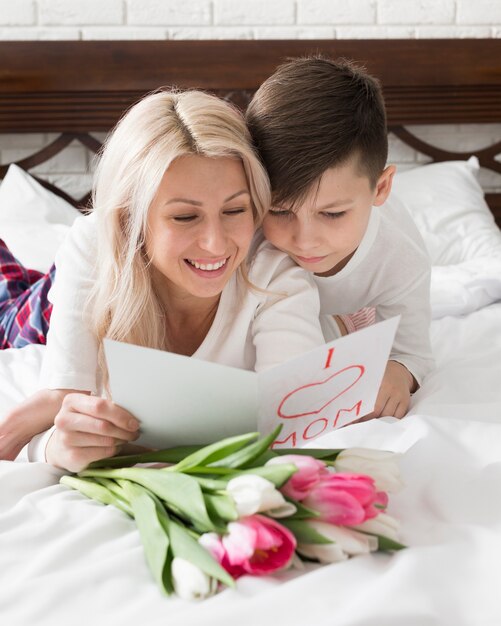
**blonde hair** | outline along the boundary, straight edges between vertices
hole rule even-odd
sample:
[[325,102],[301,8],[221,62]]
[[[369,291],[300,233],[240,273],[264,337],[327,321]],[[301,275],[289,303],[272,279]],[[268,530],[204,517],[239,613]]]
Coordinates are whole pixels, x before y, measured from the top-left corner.
[[[242,116],[232,105],[214,96],[198,91],[159,91],[144,98],[129,110],[106,141],[96,171],[93,193],[93,208],[97,221],[98,256],[96,260],[96,280],[89,298],[89,313],[91,325],[100,345],[99,361],[106,381],[102,344],[104,337],[153,348],[168,349],[165,327],[165,311],[152,285],[149,262],[144,251],[146,226],[148,211],[165,171],[176,158],[186,155],[239,158],[243,164],[252,200],[255,225],[259,225],[270,204],[270,192],[267,174],[253,149],[249,133]],[[244,281],[246,276],[245,268],[241,268]]]

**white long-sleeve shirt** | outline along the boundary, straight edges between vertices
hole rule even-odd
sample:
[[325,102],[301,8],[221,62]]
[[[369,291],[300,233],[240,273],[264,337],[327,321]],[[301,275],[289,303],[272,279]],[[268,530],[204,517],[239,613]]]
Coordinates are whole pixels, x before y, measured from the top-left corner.
[[[234,274],[223,290],[215,318],[207,335],[192,357],[244,369],[259,371],[281,363],[323,344],[324,340],[319,319],[320,307],[318,293],[312,276],[296,265],[289,257],[266,242],[255,242],[249,260],[248,278],[259,290],[250,289]],[[73,389],[101,393],[98,361],[98,343],[85,318],[85,307],[95,275],[96,243],[96,219],[91,215],[77,219],[56,257],[56,278],[49,295],[53,308],[40,381],[40,388]],[[45,444],[50,436],[48,432],[34,438],[28,446],[28,460],[45,460]]]
[[430,261],[421,237],[411,217],[403,206],[393,201],[379,208],[373,207],[366,232],[359,246],[346,266],[332,277],[314,277],[319,291],[321,304],[321,321],[326,341],[337,337],[337,326],[331,316],[353,313],[365,307],[374,307],[376,311],[376,321],[381,321],[397,315],[401,316],[390,358],[403,364],[413,375],[419,384],[434,365],[429,332],[431,320],[430,295]]
[[[249,260],[248,280],[260,290],[249,289],[234,273],[223,290],[215,318],[205,339],[192,356],[200,359],[249,370],[262,370],[281,363],[321,344],[324,340],[319,321],[319,299],[313,278],[267,242],[262,242]],[[97,359],[98,343],[84,316],[85,307],[95,275],[96,243],[96,224],[94,216],[78,218],[56,258],[56,278],[48,297],[54,305],[47,340],[47,347],[42,369],[41,386],[47,388],[64,388],[100,392]]]

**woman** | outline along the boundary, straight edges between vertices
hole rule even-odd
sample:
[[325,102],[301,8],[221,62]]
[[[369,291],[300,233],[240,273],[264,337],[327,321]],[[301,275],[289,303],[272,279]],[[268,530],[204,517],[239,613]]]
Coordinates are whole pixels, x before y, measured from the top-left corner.
[[30,442],[29,457],[76,472],[95,460],[115,455],[123,443],[137,439],[139,423],[128,413],[100,395],[107,382],[102,343],[104,337],[174,352],[237,367],[259,370],[270,367],[323,343],[319,322],[318,296],[311,277],[268,243],[252,246],[253,235],[270,203],[268,178],[254,152],[243,119],[229,104],[201,92],[176,93],[163,91],[146,97],[126,114],[107,141],[95,177],[92,216],[78,219],[56,258],[57,276],[50,295],[53,306],[42,373],[42,389],[4,418],[4,455],[13,454],[36,433],[54,424],[54,428]]

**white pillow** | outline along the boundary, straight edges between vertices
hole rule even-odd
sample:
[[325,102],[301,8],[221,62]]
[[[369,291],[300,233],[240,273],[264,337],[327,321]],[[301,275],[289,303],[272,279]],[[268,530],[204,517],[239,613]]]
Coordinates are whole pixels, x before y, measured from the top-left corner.
[[26,172],[15,165],[11,165],[0,187],[0,239],[3,239],[16,258],[27,267],[44,272],[48,271],[54,260],[56,252],[74,221],[81,214],[72,205],[45,188]]
[[467,161],[459,161],[430,164],[400,173],[395,176],[393,189],[387,204],[402,202],[412,216],[424,240],[432,261],[431,301],[433,316],[455,315],[468,313],[497,300],[501,299],[501,233],[485,201],[483,191],[477,180],[479,165],[477,157],[472,157]]

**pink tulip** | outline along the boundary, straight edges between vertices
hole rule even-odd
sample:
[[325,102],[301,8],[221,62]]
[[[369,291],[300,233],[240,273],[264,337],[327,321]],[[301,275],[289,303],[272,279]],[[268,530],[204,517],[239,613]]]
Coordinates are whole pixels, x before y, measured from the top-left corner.
[[245,574],[258,575],[265,575],[270,574],[289,565],[294,554],[296,543],[294,535],[287,529],[272,519],[259,515],[253,515],[228,524],[228,533],[221,537],[214,533],[208,533],[200,536],[200,542],[231,576],[237,578]]
[[368,476],[356,474],[342,473],[334,473],[324,477],[313,487],[303,502],[306,506],[315,510],[320,513],[319,520],[333,524],[350,526],[359,524],[378,515],[380,511],[386,507],[388,499],[386,493],[376,491],[374,480]]
[[318,460],[310,456],[289,454],[291,455],[282,455],[274,458],[267,462],[266,465],[287,464],[294,464],[298,469],[286,483],[281,487],[280,491],[285,495],[298,501],[303,500],[308,494],[314,485],[319,482],[320,478],[329,475],[329,473],[324,462]]

